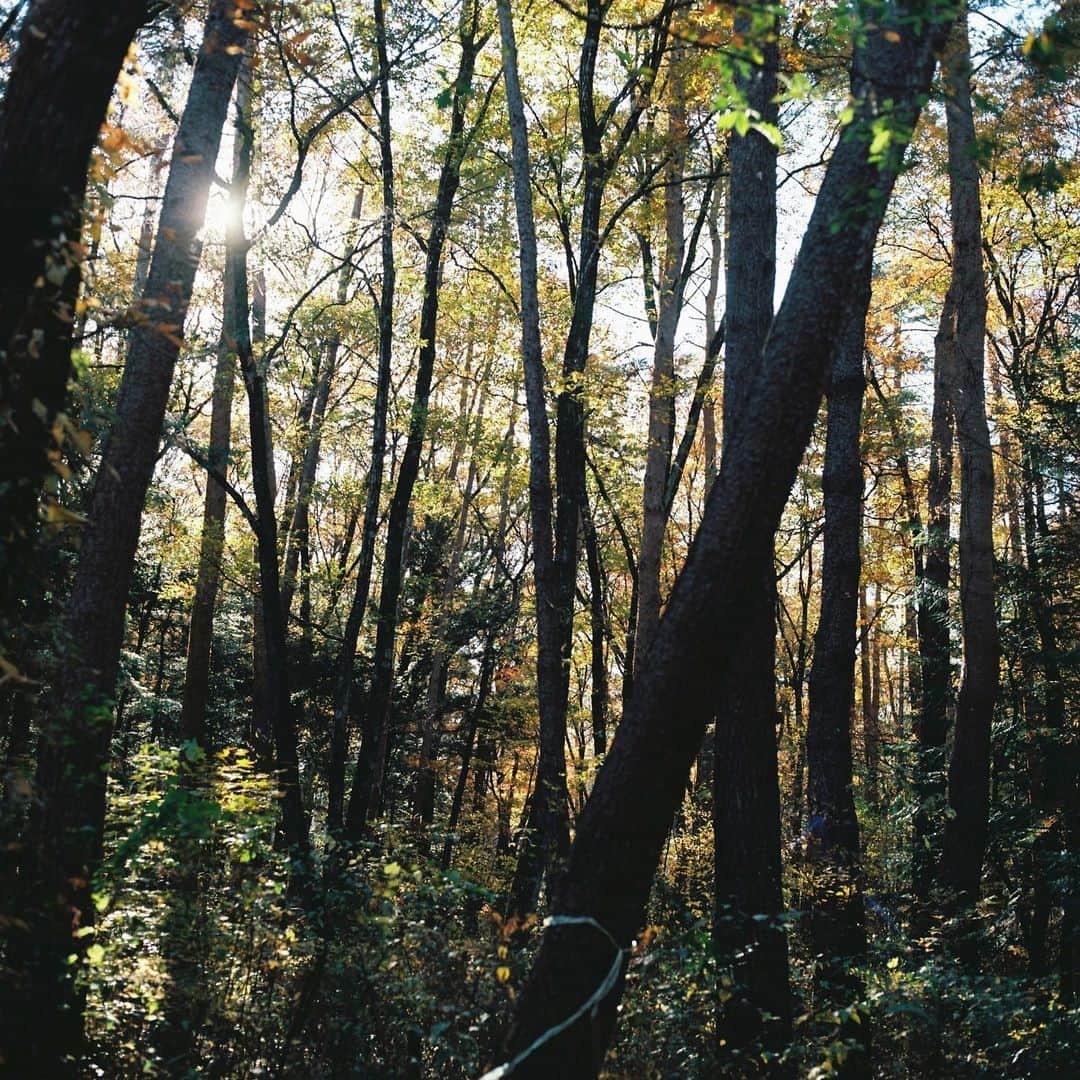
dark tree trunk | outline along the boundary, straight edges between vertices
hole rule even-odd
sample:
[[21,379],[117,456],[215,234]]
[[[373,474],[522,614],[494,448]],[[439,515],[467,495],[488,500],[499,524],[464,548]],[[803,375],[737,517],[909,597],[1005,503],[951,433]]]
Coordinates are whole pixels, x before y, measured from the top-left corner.
[[461,58],[455,83],[449,138],[440,177],[426,253],[423,303],[420,317],[418,366],[407,442],[389,512],[371,692],[364,704],[363,740],[355,771],[346,824],[349,837],[360,838],[370,817],[381,812],[390,732],[390,712],[399,599],[403,580],[406,530],[413,489],[417,478],[427,424],[428,403],[436,355],[442,260],[453,204],[460,181],[460,170],[468,141],[465,125],[467,105],[471,99],[475,60],[487,39],[478,29],[479,14],[475,11],[463,16],[461,31]]
[[389,62],[383,0],[374,0],[373,12],[378,70],[379,102],[378,121],[382,194],[381,252],[382,278],[377,316],[378,332],[378,362],[372,424],[372,448],[366,487],[363,527],[355,588],[336,665],[328,785],[327,829],[333,834],[344,827],[346,775],[356,650],[368,603],[378,531],[387,436],[387,423],[393,352],[393,325],[396,270],[393,241],[396,207],[393,165]]
[[[782,909],[780,816],[777,759],[775,664],[775,577],[771,542],[761,547],[750,573],[758,588],[750,593],[741,616],[743,631],[735,646],[735,662],[716,687],[719,721],[716,734],[713,797],[715,872],[714,945],[721,968],[730,972],[731,986],[723,989],[717,1015],[717,1037],[723,1061],[738,1061],[743,1054],[782,1049],[791,1034],[786,934],[776,921]],[[773,318],[776,230],[776,147],[760,132],[732,137],[728,151],[731,171],[727,215],[726,335],[722,454],[726,455],[740,426],[749,420],[753,407],[752,388],[763,363],[763,348]],[[775,123],[778,58],[775,20],[753,41],[764,59],[737,80],[749,104],[766,122]],[[736,31],[751,36],[754,16],[741,14],[736,20]]]
[[951,682],[949,603],[951,498],[952,492],[953,414],[950,388],[955,360],[953,327],[954,309],[951,292],[946,298],[935,342],[934,359],[934,397],[932,409],[924,581],[919,595],[918,618],[920,652],[919,671],[923,694],[915,726],[918,755],[913,855],[913,888],[916,898],[924,903],[929,898],[940,842],[939,822],[944,806],[944,748],[947,735]]
[[[558,922],[547,929],[527,983],[516,999],[513,1019],[504,1047],[518,1077],[595,1077],[611,1037],[619,995],[618,971],[641,922],[654,873],[707,723],[715,713],[715,679],[732,669],[735,640],[746,632],[740,613],[759,581],[751,572],[771,542],[818,412],[828,362],[842,331],[850,280],[866,268],[906,142],[902,136],[889,145],[885,161],[870,156],[876,102],[890,101],[892,131],[913,129],[948,25],[914,21],[906,6],[889,18],[876,17],[855,52],[853,87],[856,114],[830,160],[784,301],[774,321],[750,398],[756,407],[739,418],[684,569],[677,582],[591,796],[580,818],[566,871],[553,893],[552,910]],[[537,1047],[538,1037],[566,1025]],[[720,714],[720,724],[731,724],[730,714]]]
[[591,509],[587,503],[583,509],[583,525],[589,583],[591,664],[590,669],[591,717],[594,754],[599,758],[605,753],[608,742],[608,678],[605,645],[607,630],[606,608],[604,594],[604,572],[598,538]]
[[[870,269],[859,283],[849,313],[849,323],[839,342],[827,392],[827,429],[823,478],[824,514],[821,608],[809,681],[809,712],[806,741],[808,776],[809,855],[814,875],[808,928],[818,988],[838,1008],[848,1008],[862,993],[861,980],[851,973],[865,959],[866,941],[861,881],[859,828],[853,797],[852,728],[861,562],[860,544],[863,477],[860,444],[864,384],[863,363],[866,318],[870,299]],[[862,1048],[849,1054],[842,1066],[844,1076],[869,1075],[867,1025],[847,1021],[836,1034]]]
[[[282,836],[291,855],[303,860],[309,852],[309,819],[303,805],[300,785],[296,721],[290,697],[286,618],[281,589],[274,496],[273,457],[267,403],[266,372],[253,352],[248,312],[249,306],[247,259],[248,245],[240,225],[229,251],[236,349],[248,399],[252,478],[256,506],[252,525],[255,531],[259,584],[257,602],[262,624],[263,670],[262,702],[265,709],[265,722],[273,740],[274,760],[282,817]],[[246,188],[250,166],[251,134],[249,126],[241,134],[240,200]]]
[[958,902],[965,905],[977,899],[988,833],[991,727],[998,686],[999,649],[994,594],[993,538],[994,470],[985,406],[984,363],[986,328],[986,285],[982,259],[982,227],[975,129],[972,109],[966,13],[960,15],[944,64],[947,81],[947,112],[953,236],[953,274],[950,288],[955,304],[955,375],[952,386],[961,473],[959,556],[963,667],[957,701],[955,735],[948,779],[949,814],[946,820],[941,863],[942,880]]
[[73,590],[65,616],[63,674],[42,729],[38,758],[38,802],[29,824],[28,847],[34,858],[26,876],[27,899],[33,909],[43,905],[26,937],[21,1003],[24,1010],[16,1061],[25,1063],[24,1074],[63,1073],[81,1054],[82,1010],[65,957],[79,952],[86,939],[72,939],[72,911],[85,923],[92,923],[91,881],[100,861],[112,719],[111,708],[143,504],[155,464],[172,377],[200,252],[196,234],[201,229],[228,104],[247,34],[233,22],[227,0],[212,5],[175,147],[147,286],[140,304],[142,321],[134,331],[117,404],[117,415],[98,475]]
[[20,555],[35,532],[37,503],[45,480],[52,474],[53,427],[57,413],[63,409],[71,370],[72,326],[81,276],[81,228],[89,160],[119,69],[135,33],[148,16],[148,0],[35,0],[24,19],[0,117],[0,204],[5,210],[4,274],[0,283],[0,601],[6,601]]

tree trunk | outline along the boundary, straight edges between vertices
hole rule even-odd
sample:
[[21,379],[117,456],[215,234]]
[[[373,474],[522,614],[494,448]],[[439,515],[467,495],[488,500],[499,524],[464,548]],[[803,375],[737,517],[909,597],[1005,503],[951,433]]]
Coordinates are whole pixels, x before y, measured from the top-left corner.
[[117,74],[137,29],[148,16],[147,0],[36,0],[24,18],[0,116],[0,204],[5,210],[5,269],[0,287],[0,601],[6,602],[22,553],[35,533],[38,499],[53,470],[49,454],[56,448],[53,431],[56,414],[63,409],[71,370],[72,329],[81,275],[81,228],[89,158],[107,110]]
[[953,440],[953,414],[950,388],[955,360],[953,328],[954,306],[951,293],[946,297],[938,330],[935,339],[933,405],[932,409],[924,581],[919,597],[918,618],[920,652],[919,671],[922,688],[921,708],[914,726],[918,750],[912,872],[914,897],[925,904],[929,896],[940,840],[938,822],[944,807],[943,756],[947,733],[951,683],[949,606],[950,534]]
[[[259,587],[256,600],[262,628],[263,668],[262,702],[265,710],[265,722],[273,740],[274,758],[282,817],[282,836],[291,855],[303,860],[309,852],[309,818],[303,806],[300,784],[296,724],[290,696],[286,619],[281,590],[275,505],[275,484],[265,369],[254,355],[248,314],[249,306],[247,259],[248,249],[241,218],[228,252],[231,274],[235,339],[240,368],[248,396],[252,479],[256,505],[252,525],[255,531]],[[241,145],[237,199],[245,197],[250,168],[251,130],[248,124],[239,134]]]
[[828,363],[841,333],[850,280],[866,267],[907,141],[901,133],[888,145],[884,159],[869,155],[877,102],[890,101],[890,130],[903,133],[913,129],[948,25],[913,19],[906,5],[866,30],[855,52],[853,86],[855,121],[846,128],[828,166],[784,301],[774,321],[750,396],[756,407],[739,418],[684,569],[677,582],[591,796],[581,816],[566,870],[552,896],[553,924],[547,929],[526,985],[516,999],[513,1020],[504,1045],[517,1077],[595,1077],[611,1037],[626,951],[638,930],[662,848],[708,721],[715,713],[715,680],[733,667],[735,640],[746,632],[740,612],[759,584],[752,572],[771,543],[816,418]]
[[390,732],[390,716],[399,597],[403,580],[406,529],[413,489],[419,472],[420,458],[426,431],[428,403],[435,362],[442,262],[451,211],[460,181],[460,169],[468,141],[465,129],[466,110],[471,97],[475,60],[487,39],[478,30],[479,13],[464,14],[461,29],[461,58],[454,86],[450,132],[440,177],[426,253],[423,300],[420,320],[418,366],[407,442],[390,508],[380,601],[371,692],[364,704],[363,741],[357,761],[345,827],[351,839],[360,839],[369,817],[381,811]]
[[[480,489],[477,457],[486,407],[487,393],[495,351],[494,329],[498,320],[497,305],[492,325],[493,333],[484,370],[480,374],[479,399],[473,424],[471,452],[464,490],[438,601],[431,668],[429,674],[422,726],[420,753],[414,797],[414,815],[426,833],[434,818],[436,791],[435,759],[449,667],[451,657],[447,640],[455,595],[460,581],[461,563],[466,548],[469,512]],[[469,419],[467,414],[462,416],[459,443],[464,444]],[[470,364],[468,375],[474,377]],[[466,452],[462,444],[461,455]]]
[[511,912],[523,916],[535,908],[545,851],[554,851],[562,858],[568,845],[568,826],[564,825],[567,797],[564,749],[565,709],[560,711],[558,697],[562,663],[559,625],[556,607],[557,581],[554,539],[554,499],[551,476],[550,429],[547,410],[539,310],[537,241],[532,198],[527,124],[518,73],[516,44],[509,0],[497,0],[512,148],[512,164],[519,249],[522,335],[521,346],[529,429],[529,498],[537,632],[537,684],[540,730],[537,790],[543,813],[530,815],[533,826],[539,818],[544,834],[537,836],[535,828],[526,834],[519,856],[510,903]]
[[960,15],[944,65],[947,79],[947,109],[953,238],[953,275],[951,287],[956,311],[954,406],[961,473],[961,498],[959,554],[963,667],[957,701],[955,736],[948,778],[949,815],[946,819],[941,864],[942,880],[958,902],[965,905],[977,899],[988,832],[991,728],[998,687],[999,648],[995,610],[993,552],[994,474],[985,403],[984,364],[986,329],[986,285],[982,262],[981,215],[975,129],[972,109],[966,13]]
[[[719,211],[720,201],[718,194],[714,193],[709,212],[710,259],[709,280],[705,303],[706,350],[710,348],[717,331],[716,306],[719,290],[720,271],[723,265],[722,233],[719,224]],[[705,484],[707,493],[715,480],[717,472],[717,441],[715,396],[711,391],[704,402],[703,421],[703,445],[705,461]]]
[[[782,909],[780,816],[777,759],[775,663],[775,576],[771,541],[760,548],[750,574],[757,587],[748,595],[733,666],[715,689],[718,715],[713,792],[715,873],[714,946],[722,969],[730,972],[731,987],[721,987],[717,1018],[717,1037],[723,1059],[736,1064],[742,1055],[783,1049],[790,1035],[790,1000],[786,934],[776,921]],[[731,171],[727,215],[726,333],[722,455],[728,455],[739,428],[750,420],[753,386],[763,361],[763,349],[773,317],[776,229],[776,147],[760,132],[732,137],[728,151]],[[778,52],[775,19],[754,40],[764,59],[737,80],[749,107],[757,110],[766,122],[775,123]],[[739,15],[735,29],[745,35],[753,33],[754,15]]]
[[111,709],[143,504],[153,473],[172,378],[200,252],[196,234],[201,229],[227,108],[247,34],[233,22],[227,0],[212,5],[175,145],[148,282],[140,304],[143,320],[134,331],[117,403],[117,413],[97,479],[73,589],[64,620],[65,664],[41,733],[37,778],[38,804],[29,824],[29,845],[35,860],[27,875],[27,896],[34,908],[45,904],[27,936],[22,1001],[27,1016],[18,1053],[27,1055],[25,1073],[64,1072],[80,1055],[82,1008],[71,978],[78,968],[65,962],[70,952],[79,954],[86,938],[72,939],[72,911],[86,924],[93,921],[90,883],[100,861],[112,718]]
[[669,159],[665,172],[665,226],[666,240],[656,324],[643,495],[643,523],[638,559],[638,601],[635,655],[646,653],[661,614],[661,569],[664,538],[668,517],[665,512],[665,495],[673,448],[677,383],[674,363],[675,339],[682,307],[681,279],[685,254],[683,180],[687,149],[685,90],[681,73],[682,49],[675,49],[669,61],[669,92],[667,148]]
[[[863,363],[866,317],[870,299],[870,266],[859,283],[848,315],[849,323],[839,343],[827,393],[827,430],[823,478],[824,514],[821,608],[809,684],[809,715],[806,740],[808,773],[809,856],[815,870],[808,928],[817,984],[825,999],[842,1009],[861,996],[863,987],[852,968],[865,960],[866,940],[861,882],[859,830],[853,796],[852,725],[861,562],[860,544],[863,477],[860,444],[864,384]],[[869,1075],[866,1025],[848,1020],[836,1035],[862,1048],[843,1060],[844,1076]]]
[[331,734],[328,791],[327,828],[332,835],[344,827],[346,774],[356,650],[369,598],[378,528],[387,438],[387,420],[393,356],[393,324],[396,269],[393,241],[396,210],[393,161],[389,63],[383,0],[374,0],[373,7],[378,74],[379,98],[378,121],[382,194],[381,250],[382,280],[377,314],[378,334],[378,363],[372,423],[372,448],[366,487],[363,529],[355,588],[335,668],[334,685],[334,711]]
[[[335,329],[330,333],[326,346],[325,356],[316,379],[310,417],[306,425],[305,442],[287,533],[288,543],[282,586],[283,608],[288,622],[297,585],[297,573],[309,543],[310,504],[318,469],[325,416],[330,393],[337,370],[341,339],[339,330]],[[357,224],[362,213],[364,188],[360,188],[353,201],[350,230],[339,275],[336,299],[337,307],[344,307],[348,301],[348,293],[353,274],[352,261],[357,250],[356,233]]]

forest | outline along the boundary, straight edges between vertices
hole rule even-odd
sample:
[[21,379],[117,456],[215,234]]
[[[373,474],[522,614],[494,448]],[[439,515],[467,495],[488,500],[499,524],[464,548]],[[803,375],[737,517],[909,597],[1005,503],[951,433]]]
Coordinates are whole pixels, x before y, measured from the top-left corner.
[[0,889],[0,1074],[13,1077],[382,1077],[415,1080],[1074,1077],[1080,1048],[1080,3],[970,0],[2,0],[0,11]]

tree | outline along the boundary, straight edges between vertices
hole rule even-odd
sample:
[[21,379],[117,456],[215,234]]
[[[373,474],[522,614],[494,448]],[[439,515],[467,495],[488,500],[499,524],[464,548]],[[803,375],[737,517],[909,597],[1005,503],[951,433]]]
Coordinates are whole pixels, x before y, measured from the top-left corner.
[[986,285],[983,271],[979,174],[975,153],[976,137],[971,103],[970,68],[966,14],[960,15],[945,63],[953,236],[953,272],[950,286],[954,315],[954,376],[951,387],[961,467],[961,511],[959,551],[961,618],[964,660],[957,702],[955,738],[949,768],[949,816],[946,821],[941,864],[942,880],[963,905],[978,897],[988,827],[990,768],[990,733],[998,685],[999,652],[994,595],[993,517],[994,509],[994,470],[985,407],[984,362],[986,331]]
[[[757,404],[754,412],[740,415],[689,556],[673,592],[619,728],[581,818],[565,874],[552,899],[552,920],[516,1005],[504,1048],[517,1076],[595,1075],[611,1036],[626,950],[638,927],[658,859],[706,725],[714,713],[712,683],[717,672],[730,666],[732,645],[741,628],[735,614],[759,581],[749,572],[773,535],[817,413],[827,365],[842,329],[850,276],[865,270],[900,163],[918,116],[952,13],[941,10],[915,24],[906,7],[864,29],[851,66],[854,115],[830,161],[784,300],[773,322],[760,367],[748,396]],[[871,152],[875,123],[891,133],[882,159],[880,144]]]
[[36,0],[25,16],[0,118],[0,202],[9,212],[6,271],[0,291],[0,522],[0,595],[6,603],[18,561],[35,532],[37,503],[47,478],[53,473],[53,456],[63,438],[53,429],[65,402],[71,367],[72,332],[83,257],[82,216],[90,154],[104,119],[117,74],[135,34],[150,13],[147,0],[49,2]]
[[[845,1008],[863,989],[850,970],[865,955],[866,943],[860,863],[860,838],[853,794],[852,726],[855,700],[855,665],[860,584],[863,477],[860,442],[864,385],[863,364],[867,312],[870,299],[869,269],[850,305],[848,324],[838,344],[826,393],[828,417],[823,482],[825,518],[823,536],[822,599],[809,682],[809,714],[806,738],[810,859],[816,875],[809,919],[809,931],[818,981],[826,998]],[[865,1050],[844,1060],[846,1074],[869,1074]],[[866,1041],[860,1024],[843,1025],[840,1036]],[[864,681],[864,707],[869,701]]]
[[[731,969],[732,997],[719,1005],[717,1033],[725,1054],[747,1052],[760,1043],[776,1052],[789,1040],[791,1011],[785,931],[777,921],[781,911],[780,813],[776,747],[775,630],[776,589],[772,550],[764,547],[752,574],[760,588],[749,596],[734,662],[716,689],[718,723],[714,748],[713,809],[715,875],[714,944],[720,965]],[[722,460],[730,451],[736,434],[754,406],[753,383],[764,362],[763,351],[773,317],[776,256],[776,144],[762,131],[752,130],[742,135],[733,134],[727,151],[731,169],[727,208],[726,328]],[[761,51],[761,63],[750,62],[734,82],[763,123],[775,125],[777,117],[778,21],[773,17],[750,13],[737,15],[735,30]]]
[[168,395],[200,251],[197,235],[203,221],[227,109],[248,34],[234,19],[230,2],[219,0],[210,9],[185,111],[177,135],[151,265],[124,373],[115,426],[103,457],[82,545],[77,576],[63,622],[64,661],[41,732],[36,780],[37,802],[28,826],[27,849],[32,862],[25,876],[26,896],[38,896],[41,912],[17,948],[23,958],[22,1015],[36,1018],[22,1024],[15,1060],[31,1063],[34,1070],[72,1070],[80,1057],[82,1013],[66,958],[84,939],[72,938],[72,910],[87,924],[94,920],[90,886],[101,857],[114,690],[126,608],[145,494],[153,472]]

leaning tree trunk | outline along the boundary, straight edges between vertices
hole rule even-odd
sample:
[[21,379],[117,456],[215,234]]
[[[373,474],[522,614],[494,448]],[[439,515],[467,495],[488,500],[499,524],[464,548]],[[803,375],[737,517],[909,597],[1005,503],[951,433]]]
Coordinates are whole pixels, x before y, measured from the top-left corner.
[[[924,904],[929,896],[940,838],[937,822],[944,805],[943,758],[947,734],[951,684],[949,601],[951,498],[952,494],[953,418],[951,387],[955,362],[954,318],[955,307],[951,292],[946,297],[935,341],[926,535],[921,586],[918,597],[919,673],[923,695],[914,728],[918,754],[915,789],[917,801],[914,824],[912,881],[915,897]],[[915,553],[917,571],[919,564],[919,553]]]
[[[623,967],[640,923],[660,855],[708,721],[715,715],[715,680],[732,669],[735,641],[745,633],[740,611],[759,585],[751,573],[771,543],[818,412],[827,365],[842,331],[851,278],[866,268],[908,139],[900,133],[913,130],[948,24],[913,19],[910,7],[898,4],[896,12],[877,9],[856,50],[853,69],[854,122],[846,127],[827,169],[782,306],[776,316],[749,396],[756,406],[738,419],[684,569],[677,582],[623,718],[578,825],[568,864],[552,897],[553,923],[546,931],[527,983],[518,997],[504,1047],[516,1077],[595,1077],[613,1032]],[[898,133],[881,158],[870,152],[878,109],[888,101],[890,130]]]
[[[852,969],[865,959],[866,940],[860,870],[860,839],[853,795],[852,727],[861,564],[860,544],[863,479],[860,443],[864,385],[863,362],[866,317],[871,292],[869,266],[851,305],[848,325],[838,345],[827,392],[827,428],[823,479],[824,515],[821,607],[809,683],[809,712],[806,739],[810,860],[814,869],[808,927],[817,984],[825,1000],[845,1009],[862,995],[862,984]],[[843,1060],[844,1076],[869,1075],[865,1023],[843,1022],[836,1035],[860,1047]]]
[[995,613],[993,549],[994,473],[985,402],[984,363],[986,328],[986,284],[982,261],[980,193],[970,82],[971,65],[967,37],[967,14],[961,14],[945,62],[953,244],[952,292],[956,310],[954,404],[961,473],[959,553],[963,669],[957,700],[955,736],[948,778],[949,815],[946,820],[941,865],[942,880],[958,902],[965,905],[977,899],[988,832],[991,728],[998,687],[999,647]]
[[34,860],[25,877],[32,924],[19,950],[23,977],[24,1039],[20,1051],[38,1074],[64,1070],[80,1054],[82,1009],[72,978],[78,967],[67,963],[68,954],[80,954],[86,938],[72,938],[72,911],[78,911],[83,926],[92,922],[91,882],[100,862],[115,683],[143,504],[155,465],[170,387],[200,253],[196,235],[202,226],[228,104],[248,35],[231,19],[232,3],[222,0],[212,5],[175,144],[151,267],[120,388],[117,413],[97,479],[74,585],[63,622],[64,663],[41,734],[37,777],[38,805],[28,827],[28,848]]
[[5,210],[4,274],[0,283],[0,601],[7,601],[20,554],[34,534],[38,499],[52,466],[49,453],[55,449],[54,422],[64,405],[71,368],[72,326],[81,276],[81,227],[89,158],[106,112],[119,68],[139,26],[148,16],[148,0],[35,0],[24,19],[0,117],[0,204]]
[[[775,578],[772,543],[762,545],[750,574],[756,584],[741,615],[742,629],[728,678],[718,681],[715,697],[719,719],[716,736],[713,793],[715,872],[714,940],[719,964],[731,973],[732,986],[724,988],[717,1016],[717,1038],[724,1059],[730,1061],[761,1046],[777,1052],[789,1041],[791,1012],[786,934],[776,921],[781,911],[781,837],[777,759],[775,667]],[[776,246],[776,147],[759,131],[731,138],[726,291],[726,355],[723,412],[723,455],[727,455],[737,432],[757,405],[750,392],[762,364],[762,352],[773,316]],[[777,24],[772,20],[760,45],[763,61],[738,80],[748,102],[767,122],[775,123],[778,56]],[[751,33],[753,16],[743,15],[736,20],[737,32]]]

